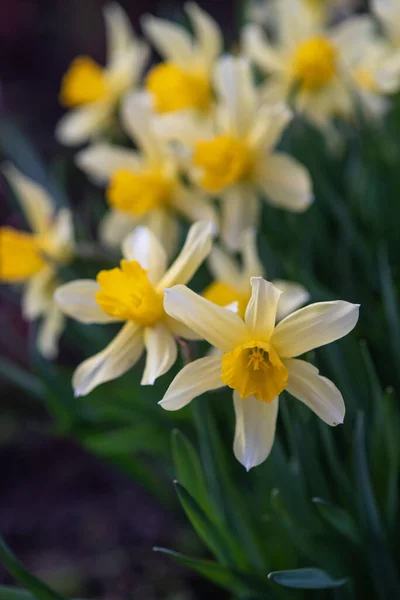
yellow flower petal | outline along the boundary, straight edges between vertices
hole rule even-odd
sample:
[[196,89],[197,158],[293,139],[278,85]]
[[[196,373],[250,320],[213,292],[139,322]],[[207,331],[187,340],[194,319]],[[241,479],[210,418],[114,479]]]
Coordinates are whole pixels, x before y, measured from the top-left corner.
[[31,234],[17,230],[11,227],[0,227],[0,279],[6,282],[17,282],[26,280],[33,276],[46,266],[46,262],[41,256],[39,247],[36,238]]
[[107,85],[103,68],[92,59],[86,56],[81,56],[74,59],[62,80],[60,95],[60,103],[64,106],[69,108],[91,103],[104,98],[108,92]]

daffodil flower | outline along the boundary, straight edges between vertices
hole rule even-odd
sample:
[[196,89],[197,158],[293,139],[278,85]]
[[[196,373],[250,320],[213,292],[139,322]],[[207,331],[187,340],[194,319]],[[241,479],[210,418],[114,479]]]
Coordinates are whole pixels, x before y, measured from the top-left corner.
[[192,222],[199,220],[217,221],[217,215],[208,197],[195,189],[184,185],[181,179],[179,166],[176,156],[169,147],[157,134],[153,125],[153,111],[145,94],[135,93],[127,96],[122,105],[121,118],[125,130],[138,147],[138,151],[102,143],[96,144],[78,153],[75,161],[95,182],[107,186],[106,197],[111,209],[100,226],[100,237],[105,244],[114,247],[119,246],[122,239],[139,224],[149,227],[162,242],[170,256],[175,249],[178,231],[177,224],[177,215],[182,216]]
[[233,251],[238,249],[243,231],[257,224],[260,206],[259,194],[274,206],[295,212],[305,211],[313,200],[312,186],[308,171],[297,161],[285,153],[274,151],[275,147],[292,115],[284,105],[273,106],[263,103],[253,81],[250,65],[247,60],[227,55],[218,60],[214,74],[217,103],[214,127],[207,123],[200,124],[183,115],[172,118],[167,126],[159,123],[160,135],[180,142],[186,148],[188,173],[192,181],[212,197],[218,197],[222,202],[221,236],[228,249]]
[[[258,255],[256,241],[256,232],[253,228],[243,233],[240,250],[242,259],[242,267],[225,251],[219,245],[214,245],[208,260],[208,266],[215,280],[203,291],[203,296],[209,300],[221,306],[226,306],[236,301],[238,302],[238,313],[240,317],[244,317],[247,306],[251,296],[252,290],[250,282],[250,278],[260,276],[265,277],[265,271]],[[271,282],[281,290],[282,294],[280,298],[277,310],[277,319],[280,320],[307,302],[309,294],[303,286],[294,282],[280,280],[276,280]]]
[[152,385],[156,379],[168,371],[175,362],[177,355],[176,337],[195,339],[196,335],[180,323],[170,318],[165,312],[163,306],[164,289],[178,283],[187,283],[210,252],[212,244],[213,228],[212,223],[196,222],[190,229],[185,243],[179,255],[170,268],[166,270],[167,260],[166,253],[153,233],[147,228],[139,227],[124,240],[122,247],[124,257],[119,267],[98,273],[97,280],[78,280],[62,285],[56,290],[55,299],[65,314],[83,323],[124,323],[117,336],[103,351],[83,362],[76,370],[73,376],[73,385],[76,396],[84,396],[102,383],[118,378],[135,365],[146,348],[147,356],[141,385]]
[[400,88],[400,2],[397,0],[371,0],[371,6],[372,12],[378,19],[386,39],[389,43],[390,51],[382,64],[377,76],[380,87],[387,93],[392,93],[397,92]]
[[332,426],[343,423],[345,408],[341,393],[331,381],[321,376],[314,366],[297,357],[313,349],[332,342],[344,336],[354,328],[358,319],[359,306],[344,301],[324,302],[310,305],[291,314],[275,325],[278,304],[281,293],[279,289],[261,277],[255,277],[251,279],[252,295],[246,309],[244,320],[234,313],[207,300],[181,284],[165,291],[164,308],[172,318],[178,319],[218,349],[220,353],[196,360],[183,368],[174,379],[160,403],[164,409],[173,411],[182,408],[194,398],[208,391],[227,386],[232,389],[236,420],[234,454],[247,470],[262,463],[268,456],[273,445],[278,409],[278,395],[285,390],[309,407],[326,423]]
[[273,44],[258,25],[252,24],[245,27],[243,35],[244,52],[269,76],[265,88],[267,97],[275,101],[287,99],[293,90],[295,94],[295,108],[318,127],[327,132],[331,131],[331,119],[338,116],[349,118],[353,112],[352,100],[346,81],[345,61],[348,54],[353,54],[365,46],[365,38],[370,39],[372,34],[373,22],[368,16],[355,17],[327,30],[320,19],[316,18],[316,14],[304,0],[279,0],[274,6],[274,22],[277,39]]
[[146,78],[145,87],[152,99],[155,110],[161,114],[165,114],[185,110],[190,110],[200,113],[207,113],[212,106],[213,97],[211,77],[215,61],[221,53],[223,46],[222,36],[218,24],[194,2],[188,2],[184,6],[194,30],[194,38],[188,33],[184,27],[147,14],[142,20],[142,26],[145,33],[154,45],[165,61],[151,68]]
[[61,119],[56,129],[56,136],[60,142],[66,145],[74,145],[83,143],[94,137],[97,137],[112,125],[117,108],[118,103],[127,91],[138,86],[139,81],[149,56],[149,50],[146,44],[136,39],[131,25],[127,16],[121,7],[114,2],[105,6],[104,14],[107,42],[107,63],[104,68],[88,56],[79,56],[74,60],[63,78],[60,93],[60,102],[65,108],[70,109]]
[[22,303],[22,311],[25,318],[29,321],[42,317],[37,338],[37,346],[40,353],[47,358],[51,359],[56,357],[58,350],[58,340],[64,328],[65,322],[64,316],[53,299],[54,290],[58,284],[57,269],[72,260],[74,249],[73,227],[70,210],[62,209],[56,214],[52,200],[44,188],[22,174],[13,166],[9,164],[2,169],[20,204],[32,232],[21,231],[9,226],[0,226],[0,281],[9,284],[22,284],[24,288]]

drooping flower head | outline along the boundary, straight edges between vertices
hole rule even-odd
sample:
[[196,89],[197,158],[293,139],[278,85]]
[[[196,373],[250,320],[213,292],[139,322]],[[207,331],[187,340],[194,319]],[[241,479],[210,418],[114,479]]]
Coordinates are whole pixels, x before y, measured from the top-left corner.
[[312,304],[291,314],[276,325],[276,314],[281,291],[272,284],[259,277],[251,278],[252,294],[246,309],[244,320],[229,310],[219,306],[196,294],[184,286],[177,286],[165,291],[164,308],[170,316],[181,321],[219,350],[218,354],[197,360],[185,366],[172,382],[160,404],[166,410],[177,410],[188,404],[192,399],[208,391],[227,386],[232,389],[236,416],[234,451],[236,457],[248,470],[266,460],[273,445],[278,407],[278,396],[284,389],[308,406],[327,424],[334,426],[343,422],[345,411],[343,399],[339,391],[333,383],[320,375],[314,366],[295,357],[341,338],[353,329],[358,319],[358,306],[341,301]]
[[69,110],[59,123],[56,130],[56,135],[60,142],[67,145],[81,144],[91,138],[98,136],[112,124],[118,103],[128,90],[136,88],[148,58],[148,47],[144,43],[137,40],[127,16],[121,7],[114,2],[105,6],[104,11],[107,39],[107,63],[105,67],[101,66],[90,57],[82,56],[75,58],[62,80],[60,94],[60,103]]
[[195,340],[196,334],[167,315],[163,307],[164,289],[179,282],[187,283],[210,252],[212,244],[213,224],[204,222],[197,222],[191,228],[181,252],[168,270],[166,253],[155,236],[148,228],[139,227],[125,239],[122,246],[123,256],[119,267],[98,273],[96,280],[79,280],[64,284],[56,290],[55,299],[65,314],[83,323],[124,323],[116,338],[100,353],[84,361],[76,370],[73,377],[73,385],[76,396],[84,396],[102,383],[118,378],[136,364],[146,349],[147,354],[145,367],[141,383],[145,385],[152,385],[156,379],[168,371],[175,362],[177,355],[176,336]]
[[39,351],[47,358],[54,358],[58,351],[58,339],[64,327],[64,317],[53,299],[54,290],[58,284],[57,269],[66,264],[72,259],[74,251],[74,239],[71,215],[69,210],[63,209],[56,213],[52,200],[44,188],[21,173],[9,163],[2,169],[20,204],[32,232],[21,231],[9,226],[0,227],[0,281],[11,284],[22,284],[24,288],[22,307],[24,317],[29,321],[42,317],[42,321],[38,334],[37,343]]
[[94,181],[107,186],[106,195],[110,210],[100,226],[100,236],[107,245],[118,247],[122,239],[139,224],[149,227],[162,242],[169,254],[175,252],[177,233],[177,216],[182,216],[192,222],[198,220],[217,221],[216,213],[209,199],[199,191],[182,183],[179,164],[175,155],[166,142],[158,136],[154,126],[154,114],[147,95],[142,93],[132,93],[125,98],[121,108],[121,119],[124,129],[136,145],[137,151],[104,143],[95,144],[77,154],[76,162]]

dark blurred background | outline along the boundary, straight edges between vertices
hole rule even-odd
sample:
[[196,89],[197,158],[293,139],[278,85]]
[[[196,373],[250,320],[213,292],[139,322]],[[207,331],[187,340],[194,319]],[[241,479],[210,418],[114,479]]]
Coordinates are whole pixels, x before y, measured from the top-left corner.
[[[147,493],[122,474],[102,463],[68,440],[52,437],[45,411],[30,398],[7,384],[1,373],[0,367],[0,467],[1,477],[0,532],[26,567],[67,595],[112,600],[139,598],[143,600],[163,599],[190,600],[213,596],[213,588],[151,549],[155,545],[198,551],[190,547],[184,518],[164,509]],[[71,155],[71,151],[58,147],[53,135],[55,125],[62,112],[58,104],[58,92],[61,77],[75,56],[85,54],[103,63],[105,54],[102,0],[0,0],[0,118],[6,121],[12,120],[30,140],[47,163],[53,163],[56,155]],[[29,327],[21,319],[18,294],[5,286],[0,286],[0,353],[4,359],[28,368]],[[181,19],[183,3],[151,0],[120,0],[139,34],[139,15],[148,12],[170,18]],[[229,0],[206,0],[198,3],[222,23],[228,43],[236,37],[238,15],[236,3]],[[6,201],[2,181],[0,191],[0,222],[24,227],[23,219]],[[13,582],[0,564],[0,583]]]

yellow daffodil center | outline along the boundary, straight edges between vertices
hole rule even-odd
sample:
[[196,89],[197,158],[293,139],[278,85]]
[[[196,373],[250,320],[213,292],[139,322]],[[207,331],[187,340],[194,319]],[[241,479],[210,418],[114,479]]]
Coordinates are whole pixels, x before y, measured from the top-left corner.
[[196,145],[193,158],[193,164],[197,167],[201,168],[203,172],[202,185],[207,191],[216,192],[238,181],[246,178],[250,175],[252,164],[252,154],[250,149],[240,139],[227,135],[221,135],[208,140],[199,141]]
[[336,73],[336,50],[331,41],[323,37],[316,37],[306,41],[299,46],[293,60],[293,66],[294,78],[300,82],[303,87],[309,90],[314,90],[320,88],[329,83]]
[[131,213],[135,216],[141,216],[153,209],[167,202],[171,191],[172,183],[164,174],[159,171],[147,170],[139,171],[135,173],[127,170],[117,170],[112,177],[107,192],[107,197],[109,204],[113,207],[125,212]]
[[60,94],[60,103],[64,106],[68,108],[95,102],[104,98],[107,94],[108,88],[105,76],[104,69],[89,57],[82,56],[76,58],[71,64],[68,70],[65,74],[62,80]]
[[0,227],[0,280],[8,282],[16,282],[28,279],[38,273],[46,264],[44,259],[41,253],[39,245],[34,235],[8,227]]
[[259,400],[269,403],[286,388],[288,377],[288,372],[272,345],[263,341],[250,341],[223,355],[221,377],[224,383],[238,392],[243,400],[253,394]]
[[122,320],[131,320],[138,324],[145,326],[151,326],[164,317],[163,296],[157,292],[149,281],[145,270],[135,261],[122,260],[119,268],[101,271],[97,276],[97,281],[101,288],[96,294],[96,301],[105,312]]
[[155,109],[160,113],[167,113],[191,108],[200,109],[206,109],[211,100],[211,90],[209,81],[206,75],[193,71],[185,70],[173,63],[166,62],[158,65],[152,68],[149,73],[146,80],[146,87],[149,93],[151,93],[154,99]]
[[353,71],[353,76],[354,80],[359,87],[363,90],[369,92],[378,92],[378,87],[375,79],[369,70],[360,68],[360,69]]
[[250,294],[241,292],[237,290],[228,284],[222,281],[215,281],[206,288],[203,294],[206,299],[220,306],[226,306],[236,301],[238,302],[238,315],[243,318],[244,316],[247,305],[250,298]]

